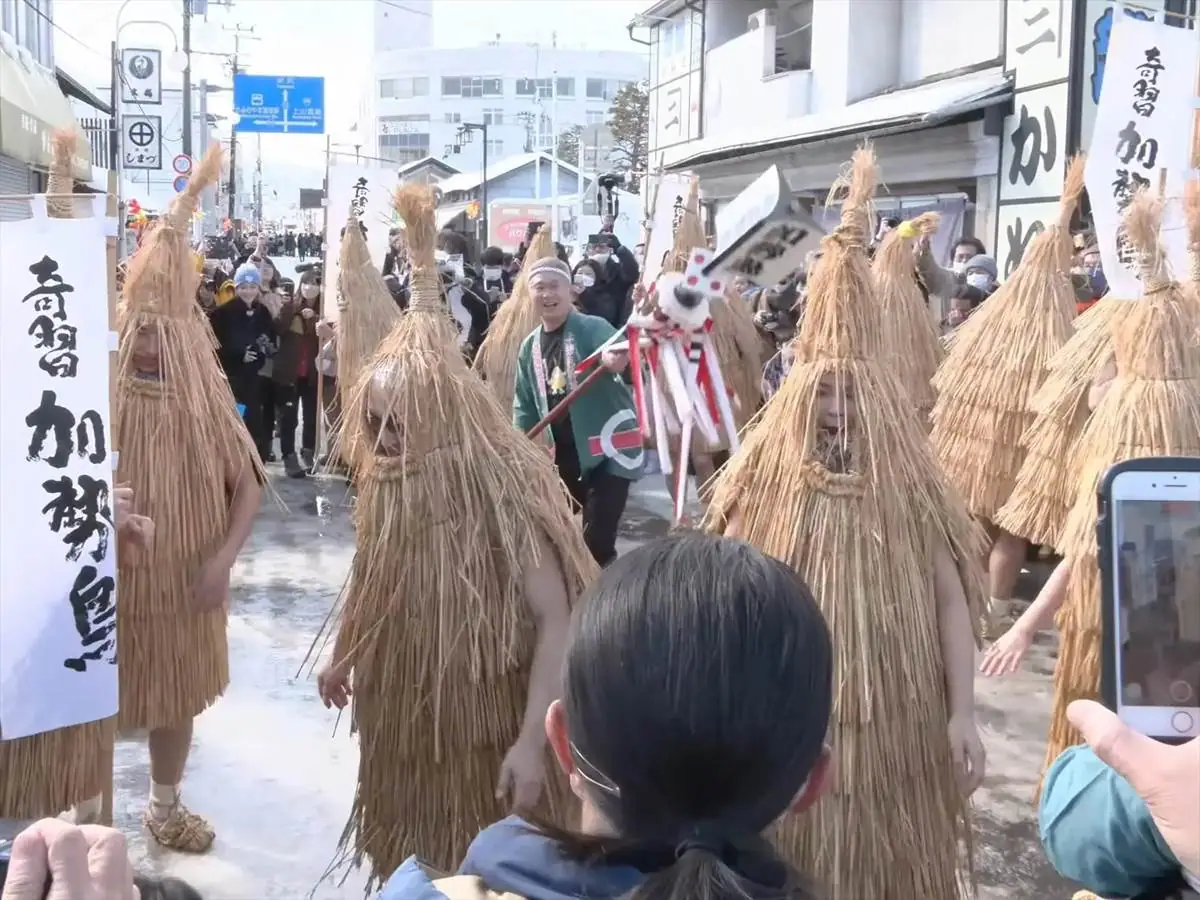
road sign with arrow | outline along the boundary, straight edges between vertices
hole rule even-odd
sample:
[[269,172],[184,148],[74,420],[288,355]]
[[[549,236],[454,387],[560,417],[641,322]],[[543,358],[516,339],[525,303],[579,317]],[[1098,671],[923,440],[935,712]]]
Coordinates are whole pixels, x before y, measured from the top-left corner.
[[254,75],[238,72],[233,82],[234,110],[239,118],[234,128],[240,133],[324,134],[324,79],[320,77],[303,77]]

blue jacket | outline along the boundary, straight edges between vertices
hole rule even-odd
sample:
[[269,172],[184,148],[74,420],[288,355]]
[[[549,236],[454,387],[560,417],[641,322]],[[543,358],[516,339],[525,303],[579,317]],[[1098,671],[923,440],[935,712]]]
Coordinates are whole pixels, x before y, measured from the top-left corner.
[[510,817],[483,830],[471,844],[457,876],[441,878],[423,868],[414,857],[406,860],[387,882],[376,900],[536,900],[574,900],[580,896],[591,900],[615,900],[635,888],[644,876],[637,869],[621,866],[585,866],[563,858],[553,841],[541,836],[520,818]]

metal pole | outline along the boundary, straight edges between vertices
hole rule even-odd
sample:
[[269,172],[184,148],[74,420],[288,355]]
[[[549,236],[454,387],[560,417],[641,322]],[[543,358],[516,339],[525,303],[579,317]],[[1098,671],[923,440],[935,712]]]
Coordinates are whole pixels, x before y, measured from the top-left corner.
[[256,134],[256,168],[255,203],[256,231],[261,232],[264,217],[263,214],[263,195],[262,162],[261,134]]
[[[236,218],[237,153],[237,125],[235,124],[231,127],[229,169],[229,183],[228,210],[227,214],[232,227]],[[236,49],[232,61],[232,74],[235,81],[238,73],[238,56]],[[237,43],[237,39],[235,35],[235,48]],[[235,233],[240,232],[235,227]]]
[[120,116],[121,96],[119,87],[120,69],[120,58],[117,40],[111,42],[110,89],[110,106],[111,110],[109,131],[108,164],[109,169],[115,176],[115,186],[116,204],[113,212],[117,222],[116,258],[118,262],[125,254],[125,229],[123,195],[121,132]]
[[190,158],[193,154],[193,133],[191,71],[191,0],[183,0],[182,52],[185,56],[185,65],[182,75],[182,90],[183,102],[182,109],[184,124],[182,135],[182,153]]
[[552,71],[551,81],[552,85],[551,122],[551,197],[552,209],[551,214],[552,234],[556,241],[560,238],[559,204],[558,200],[559,188],[559,172],[557,146],[558,136],[557,79],[557,69]]
[[481,200],[480,213],[483,233],[482,244],[484,248],[490,246],[488,206],[488,126],[485,121],[480,125],[483,141]]

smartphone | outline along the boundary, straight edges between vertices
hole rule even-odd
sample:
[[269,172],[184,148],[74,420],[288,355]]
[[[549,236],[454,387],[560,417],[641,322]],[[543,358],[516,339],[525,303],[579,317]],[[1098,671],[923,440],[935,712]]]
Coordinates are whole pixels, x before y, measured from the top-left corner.
[[1175,742],[1200,736],[1200,458],[1154,457],[1122,461],[1108,470],[1099,485],[1097,529],[1102,611],[1102,699],[1129,727],[1158,740]]

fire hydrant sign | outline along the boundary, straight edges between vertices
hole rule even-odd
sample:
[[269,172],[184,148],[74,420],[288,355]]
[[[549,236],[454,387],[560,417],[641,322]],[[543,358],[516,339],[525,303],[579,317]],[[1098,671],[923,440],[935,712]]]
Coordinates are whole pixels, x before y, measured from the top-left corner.
[[44,216],[0,224],[0,307],[7,317],[0,335],[0,466],[4,473],[4,501],[0,506],[0,687],[0,739],[9,740],[116,715],[118,698],[116,627],[116,534],[112,501],[113,456],[109,398],[109,342],[105,221],[97,218],[51,219]]
[[1194,31],[1118,15],[1113,22],[1102,87],[1086,169],[1086,182],[1104,269],[1113,297],[1137,300],[1142,294],[1138,264],[1120,228],[1124,209],[1139,189],[1162,190],[1166,201],[1162,239],[1175,277],[1187,275],[1187,238],[1182,201],[1190,160],[1190,148],[1200,43]]

